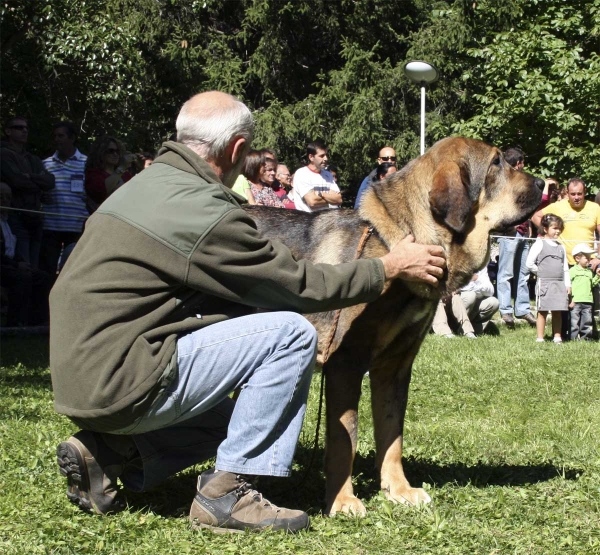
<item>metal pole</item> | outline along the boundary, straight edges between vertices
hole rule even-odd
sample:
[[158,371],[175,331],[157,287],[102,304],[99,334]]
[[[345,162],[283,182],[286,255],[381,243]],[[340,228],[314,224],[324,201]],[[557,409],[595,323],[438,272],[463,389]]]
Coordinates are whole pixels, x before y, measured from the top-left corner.
[[421,82],[421,126],[420,149],[420,154],[423,155],[425,151],[425,82]]

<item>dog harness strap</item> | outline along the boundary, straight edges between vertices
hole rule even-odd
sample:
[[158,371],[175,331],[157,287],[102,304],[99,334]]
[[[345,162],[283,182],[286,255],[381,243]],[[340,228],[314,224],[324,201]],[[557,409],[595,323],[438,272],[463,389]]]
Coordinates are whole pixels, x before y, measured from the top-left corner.
[[[324,353],[322,367],[318,410],[314,444],[310,461],[305,471],[305,475],[301,481],[302,483],[306,479],[315,459],[318,448],[323,406],[325,369],[325,364],[328,359],[331,346],[336,333],[339,320],[342,308],[335,311],[334,318],[329,336],[328,336]],[[374,226],[366,226],[358,244],[356,253],[354,259],[356,260],[360,258],[368,239],[372,234],[374,230]]]
[[[338,324],[342,309],[337,309],[334,314],[334,318],[330,332],[327,340],[323,358],[323,367],[328,360],[331,346],[336,333]],[[374,229],[373,226],[366,226],[360,239],[354,259],[355,260],[359,259],[363,251],[368,239],[372,234]]]

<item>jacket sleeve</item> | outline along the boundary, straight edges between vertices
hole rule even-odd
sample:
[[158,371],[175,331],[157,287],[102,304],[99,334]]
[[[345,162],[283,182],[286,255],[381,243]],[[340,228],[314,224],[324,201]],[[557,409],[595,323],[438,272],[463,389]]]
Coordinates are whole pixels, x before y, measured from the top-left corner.
[[240,209],[229,211],[199,242],[189,259],[186,279],[187,285],[235,302],[271,310],[290,310],[306,313],[332,310],[374,300],[381,294],[385,280],[383,264],[379,259],[366,259],[336,265],[314,264],[306,260],[296,261],[289,249],[279,241],[271,241],[261,236],[252,220]]
[[55,176],[47,170],[40,159],[34,156],[30,156],[30,162],[35,171],[31,176],[32,181],[38,186],[40,190],[44,192],[49,191],[55,188]]
[[9,185],[13,191],[34,192],[38,192],[40,189],[31,177],[27,177],[21,170],[17,162],[9,149],[3,148],[0,158],[0,167],[1,179]]

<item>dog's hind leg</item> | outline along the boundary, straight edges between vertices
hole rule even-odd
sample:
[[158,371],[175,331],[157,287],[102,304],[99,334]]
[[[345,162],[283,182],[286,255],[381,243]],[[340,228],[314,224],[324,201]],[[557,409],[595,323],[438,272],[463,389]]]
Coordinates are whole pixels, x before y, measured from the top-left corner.
[[361,392],[362,374],[353,370],[345,369],[337,364],[327,366],[326,371],[327,426],[325,464],[326,480],[326,514],[333,515],[339,512],[364,516],[366,512],[364,505],[354,494],[351,480],[353,463],[356,451],[358,427],[358,406]]
[[372,395],[372,407],[376,442],[377,462],[380,471],[381,487],[387,498],[394,502],[415,505],[422,503],[429,503],[431,499],[427,492],[421,488],[412,488],[405,476],[402,464],[403,429],[411,374],[412,361],[415,355],[407,356],[405,352],[401,367],[397,369],[398,362],[393,363],[396,368],[380,367],[370,372]]

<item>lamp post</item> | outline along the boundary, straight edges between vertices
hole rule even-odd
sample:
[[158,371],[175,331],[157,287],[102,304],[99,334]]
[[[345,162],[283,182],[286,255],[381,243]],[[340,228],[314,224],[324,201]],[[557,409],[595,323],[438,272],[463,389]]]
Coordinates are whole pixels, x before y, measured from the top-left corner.
[[415,83],[419,84],[421,88],[421,126],[420,149],[420,154],[423,155],[425,150],[425,93],[426,85],[433,83],[438,79],[439,75],[438,70],[432,65],[424,61],[410,61],[404,65],[404,72],[408,79]]

